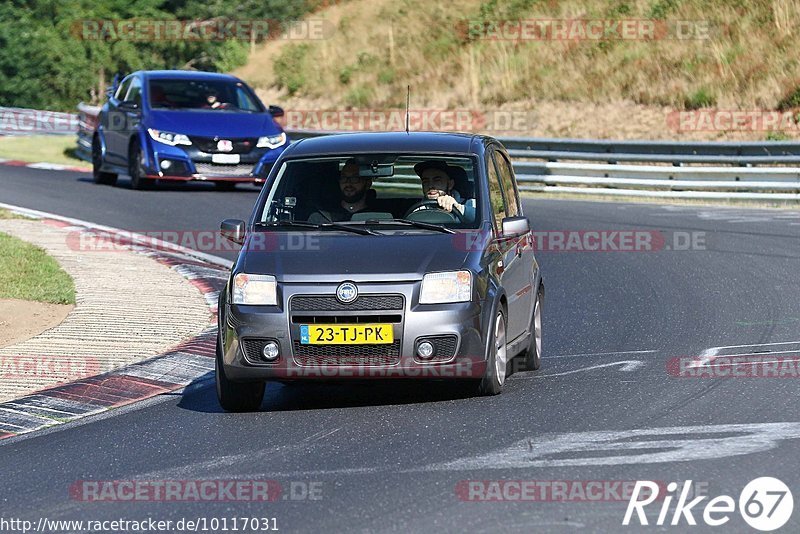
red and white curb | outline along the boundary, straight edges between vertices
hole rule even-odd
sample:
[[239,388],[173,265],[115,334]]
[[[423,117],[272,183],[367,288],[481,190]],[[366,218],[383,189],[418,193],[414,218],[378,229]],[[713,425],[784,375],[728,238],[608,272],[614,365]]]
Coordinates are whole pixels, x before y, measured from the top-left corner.
[[31,168],[35,169],[46,170],[81,172],[91,172],[93,168],[89,167],[75,166],[55,163],[39,162],[29,162],[25,161],[4,159],[0,158],[0,165]]
[[[192,383],[205,380],[213,375],[217,326],[211,326],[193,338],[182,343],[161,355],[98,375],[55,386],[0,404],[0,440],[68,422],[183,388]],[[155,239],[79,220],[0,203],[1,207],[17,213],[43,219],[47,222],[67,226],[78,232],[103,232],[118,236],[128,242],[131,250],[147,255],[179,272],[202,293],[213,314],[217,314],[217,297],[226,284],[231,262],[226,260]]]

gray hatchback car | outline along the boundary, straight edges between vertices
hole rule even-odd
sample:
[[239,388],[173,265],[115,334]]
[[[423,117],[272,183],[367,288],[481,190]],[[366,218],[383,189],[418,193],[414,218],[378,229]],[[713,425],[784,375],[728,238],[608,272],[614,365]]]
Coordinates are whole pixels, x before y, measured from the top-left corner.
[[496,139],[478,135],[415,132],[345,134],[302,140],[286,149],[273,167],[248,222],[228,219],[221,223],[222,235],[243,246],[219,301],[216,382],[220,404],[228,411],[250,411],[261,406],[266,381],[395,379],[400,378],[471,381],[477,394],[497,394],[503,389],[509,360],[516,355],[532,371],[540,366],[544,288],[528,219],[524,216],[509,155]]

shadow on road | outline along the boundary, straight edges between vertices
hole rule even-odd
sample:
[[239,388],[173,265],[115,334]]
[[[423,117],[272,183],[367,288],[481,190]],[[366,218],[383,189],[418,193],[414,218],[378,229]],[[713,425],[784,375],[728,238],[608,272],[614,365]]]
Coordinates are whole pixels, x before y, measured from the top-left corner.
[[[395,381],[336,383],[325,382],[284,384],[278,383],[268,383],[260,412],[270,412],[328,409],[438,402],[466,399],[472,397],[474,388],[467,384],[439,381],[395,380]],[[186,410],[209,413],[219,413],[223,411],[217,400],[213,378],[213,373],[208,373],[185,389],[178,406]]]
[[[166,181],[157,183],[143,192],[173,191],[174,192],[207,192],[230,193],[252,193],[260,191],[260,186],[255,186],[251,184],[237,184],[233,190],[219,190],[210,182],[195,181],[189,182]],[[98,187],[112,187],[130,190],[130,178],[121,176],[115,186],[104,186],[94,184],[93,179],[89,176],[82,176],[75,181],[96,185]]]

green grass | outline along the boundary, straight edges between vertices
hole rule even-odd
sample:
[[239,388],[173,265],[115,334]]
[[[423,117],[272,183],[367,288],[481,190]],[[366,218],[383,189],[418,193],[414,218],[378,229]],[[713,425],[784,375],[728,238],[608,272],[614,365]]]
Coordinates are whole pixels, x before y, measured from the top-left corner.
[[69,275],[62,269],[54,259],[46,254],[44,250],[4,233],[0,233],[0,298],[17,299],[62,304],[75,304],[75,291],[73,282]]
[[38,136],[13,136],[0,138],[0,158],[31,162],[39,162],[56,163],[69,165],[88,166],[89,164],[73,156],[76,145],[76,137],[71,135],[59,136],[50,136],[40,135]]
[[27,217],[14,213],[4,209],[0,208],[0,220],[17,219],[27,219]]

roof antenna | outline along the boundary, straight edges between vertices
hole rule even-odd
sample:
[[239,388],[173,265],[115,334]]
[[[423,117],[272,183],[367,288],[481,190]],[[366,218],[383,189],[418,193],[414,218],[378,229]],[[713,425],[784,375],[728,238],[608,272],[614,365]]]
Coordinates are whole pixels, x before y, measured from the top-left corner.
[[409,133],[410,123],[410,85],[407,85],[407,96],[406,117],[406,131],[407,135]]

